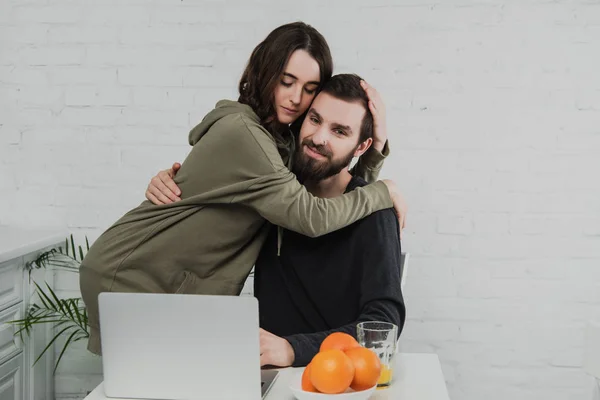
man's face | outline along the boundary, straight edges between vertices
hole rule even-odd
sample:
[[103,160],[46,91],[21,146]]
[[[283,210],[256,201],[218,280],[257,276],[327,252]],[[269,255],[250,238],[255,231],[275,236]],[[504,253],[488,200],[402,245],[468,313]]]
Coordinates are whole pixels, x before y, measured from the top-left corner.
[[316,98],[312,104],[300,130],[299,145],[294,157],[293,172],[297,175],[299,182],[318,182],[337,174],[349,165],[353,157],[361,154],[368,149],[368,144],[361,152],[359,140],[361,124],[366,111],[359,102],[347,102],[336,98],[327,93],[321,92]]

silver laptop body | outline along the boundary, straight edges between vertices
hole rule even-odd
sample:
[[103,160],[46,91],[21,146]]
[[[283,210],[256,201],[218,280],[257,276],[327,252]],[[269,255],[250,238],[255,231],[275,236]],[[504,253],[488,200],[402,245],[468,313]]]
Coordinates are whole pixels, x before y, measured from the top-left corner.
[[132,293],[100,293],[99,302],[105,396],[121,398],[175,400],[219,399],[254,400],[261,399],[275,382],[277,371],[260,371],[258,302],[256,298],[248,296],[230,296]]

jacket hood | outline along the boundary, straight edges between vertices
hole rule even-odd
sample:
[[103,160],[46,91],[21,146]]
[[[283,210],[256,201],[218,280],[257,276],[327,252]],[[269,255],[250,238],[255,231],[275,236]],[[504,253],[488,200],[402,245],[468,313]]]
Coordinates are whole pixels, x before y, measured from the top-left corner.
[[254,112],[250,106],[235,101],[227,100],[221,100],[216,104],[215,108],[206,115],[201,122],[192,129],[189,134],[189,144],[193,146],[201,139],[216,122],[225,117],[232,114],[242,113],[254,119],[258,122],[258,117]]

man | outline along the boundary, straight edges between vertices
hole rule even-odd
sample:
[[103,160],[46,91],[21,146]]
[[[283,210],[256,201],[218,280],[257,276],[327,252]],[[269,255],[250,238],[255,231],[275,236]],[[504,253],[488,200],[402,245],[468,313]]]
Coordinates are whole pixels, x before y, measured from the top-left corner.
[[[332,332],[339,331],[356,336],[356,324],[361,321],[375,320],[395,323],[402,330],[405,319],[405,309],[401,288],[399,223],[393,211],[389,209],[374,213],[360,221],[340,230],[318,238],[312,238],[277,227],[272,228],[257,260],[254,282],[254,292],[259,301],[261,365],[288,366],[306,366],[317,352],[323,339]],[[344,74],[335,76],[327,83],[310,108],[301,130],[292,170],[314,196],[327,198],[339,196],[367,183],[363,180],[350,174],[349,167],[353,157],[362,155],[373,142],[373,118],[366,95],[357,76]]]

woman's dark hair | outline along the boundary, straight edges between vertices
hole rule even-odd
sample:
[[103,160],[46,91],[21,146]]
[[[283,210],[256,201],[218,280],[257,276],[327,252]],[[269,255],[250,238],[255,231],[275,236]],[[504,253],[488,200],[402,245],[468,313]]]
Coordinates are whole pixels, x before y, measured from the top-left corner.
[[250,106],[261,120],[261,124],[279,140],[289,128],[277,120],[274,104],[274,91],[280,80],[286,64],[293,52],[297,50],[303,50],[310,54],[318,63],[320,70],[320,89],[331,76],[333,69],[333,62],[328,44],[322,35],[313,27],[302,22],[295,22],[280,26],[274,30],[253,50],[239,83],[239,102]]

